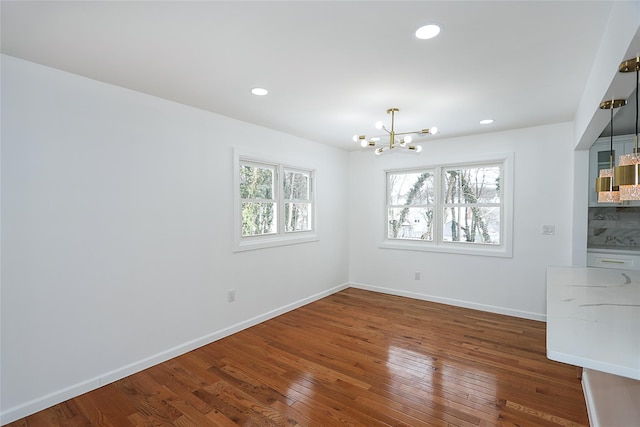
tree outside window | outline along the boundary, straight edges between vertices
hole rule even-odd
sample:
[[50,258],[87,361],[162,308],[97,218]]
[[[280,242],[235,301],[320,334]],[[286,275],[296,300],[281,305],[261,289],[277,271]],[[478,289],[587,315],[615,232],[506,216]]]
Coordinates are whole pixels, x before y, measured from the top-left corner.
[[429,169],[387,172],[387,238],[391,240],[409,240],[430,242],[438,245],[450,243],[457,243],[501,246],[503,205],[501,182],[503,175],[502,163],[491,164],[473,164],[462,166],[440,166]]
[[429,171],[391,173],[387,174],[388,195],[387,199],[388,223],[388,239],[433,240],[434,192],[434,178],[433,171]]
[[243,163],[240,167],[240,195],[242,207],[242,236],[251,236],[277,233],[277,225],[276,216],[277,212],[274,188],[275,168],[272,166]]
[[282,235],[313,231],[312,171],[299,169],[288,168],[281,165],[245,160],[239,160],[239,186],[238,191],[241,220],[241,238],[259,238],[259,236],[270,236],[277,237]]
[[310,188],[311,179],[309,172],[296,171],[284,169],[283,192],[285,220],[285,232],[307,231],[311,229],[311,211]]
[[443,241],[491,244],[500,244],[501,204],[500,182],[501,168],[497,166],[493,166],[458,168],[444,168],[443,173],[443,213],[442,217],[443,231]]

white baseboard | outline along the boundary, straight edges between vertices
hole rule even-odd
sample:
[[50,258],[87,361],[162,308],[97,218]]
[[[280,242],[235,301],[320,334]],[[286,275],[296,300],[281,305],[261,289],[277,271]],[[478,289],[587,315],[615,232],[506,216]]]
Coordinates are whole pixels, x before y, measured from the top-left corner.
[[546,314],[536,313],[502,307],[476,303],[468,301],[447,298],[424,294],[405,291],[389,288],[368,285],[360,283],[355,283],[351,282],[350,287],[366,290],[411,298],[461,307],[499,314],[528,319],[546,322]]
[[4,425],[100,387],[173,358],[270,319],[345,289],[350,285],[346,283],[270,311],[188,342],[179,345],[146,358],[60,390],[37,398],[0,413],[0,425]]

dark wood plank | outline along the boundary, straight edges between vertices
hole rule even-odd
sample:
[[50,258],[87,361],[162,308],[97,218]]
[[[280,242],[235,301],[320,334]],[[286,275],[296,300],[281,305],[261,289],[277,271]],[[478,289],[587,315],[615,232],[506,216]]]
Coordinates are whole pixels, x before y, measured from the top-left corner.
[[580,383],[574,367],[550,361],[545,357],[545,323],[354,289],[347,289],[156,366],[13,423],[8,426],[233,426],[326,426],[341,425],[384,426],[587,426],[588,420]]

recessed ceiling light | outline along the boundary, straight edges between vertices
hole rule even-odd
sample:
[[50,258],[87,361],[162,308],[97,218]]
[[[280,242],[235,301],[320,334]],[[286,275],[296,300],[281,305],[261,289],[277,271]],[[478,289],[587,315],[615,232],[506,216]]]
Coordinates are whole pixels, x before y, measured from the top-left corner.
[[415,32],[416,37],[420,39],[430,39],[436,37],[440,33],[441,29],[438,25],[433,24],[429,24],[421,27]]
[[267,90],[263,88],[256,87],[251,90],[251,92],[255,95],[259,96],[263,96],[268,94],[268,90]]
[[484,119],[480,121],[480,124],[484,125],[487,124],[492,124],[494,121],[494,119]]

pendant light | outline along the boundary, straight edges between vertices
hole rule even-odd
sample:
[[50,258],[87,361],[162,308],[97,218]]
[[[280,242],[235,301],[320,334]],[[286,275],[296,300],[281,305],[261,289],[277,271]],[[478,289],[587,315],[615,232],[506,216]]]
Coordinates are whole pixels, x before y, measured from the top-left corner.
[[620,196],[620,200],[640,200],[640,153],[638,149],[638,91],[640,72],[640,56],[625,61],[620,64],[619,71],[624,73],[636,71],[636,89],[635,98],[636,110],[635,133],[635,147],[633,153],[625,154],[621,155],[619,159],[619,166],[615,167],[614,178],[614,185],[619,186]]
[[598,193],[598,203],[621,203],[619,190],[617,186],[614,185],[614,172],[613,129],[613,109],[626,105],[626,100],[622,99],[614,99],[610,100],[604,101],[599,105],[599,109],[608,109],[611,111],[610,126],[610,144],[609,169],[601,169],[595,183],[595,188]]

